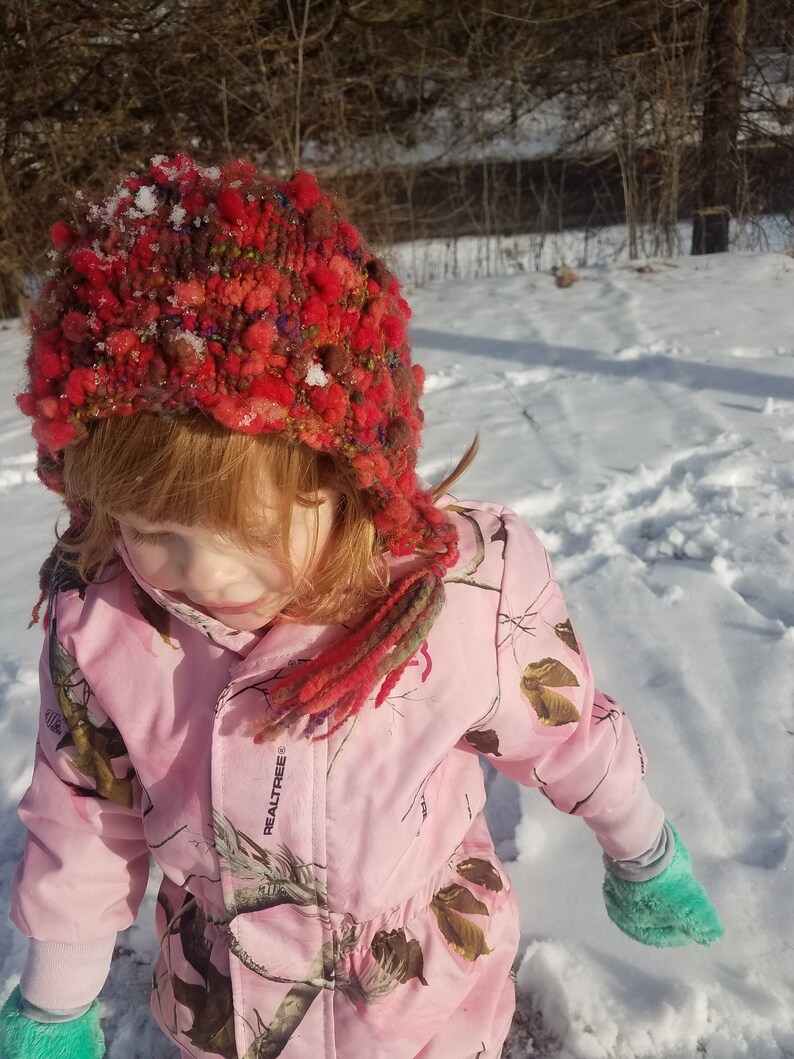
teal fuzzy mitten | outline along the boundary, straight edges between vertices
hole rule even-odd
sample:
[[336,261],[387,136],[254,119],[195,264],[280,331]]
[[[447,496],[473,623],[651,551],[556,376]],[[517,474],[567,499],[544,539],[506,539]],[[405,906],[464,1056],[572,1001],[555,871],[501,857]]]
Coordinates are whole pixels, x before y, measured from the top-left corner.
[[607,871],[602,889],[609,918],[629,937],[644,944],[657,947],[681,946],[693,942],[704,945],[711,945],[723,936],[724,928],[703,887],[692,874],[690,855],[672,826],[668,824],[675,840],[675,849],[671,861],[658,876],[643,882],[633,882],[622,879]]
[[102,1059],[105,1053],[104,1035],[100,1026],[98,1014],[99,1004],[95,1001],[86,1013],[74,1020],[58,1023],[39,1023],[20,1014],[19,1007],[21,995],[18,986],[11,994],[0,1011],[0,1059]]

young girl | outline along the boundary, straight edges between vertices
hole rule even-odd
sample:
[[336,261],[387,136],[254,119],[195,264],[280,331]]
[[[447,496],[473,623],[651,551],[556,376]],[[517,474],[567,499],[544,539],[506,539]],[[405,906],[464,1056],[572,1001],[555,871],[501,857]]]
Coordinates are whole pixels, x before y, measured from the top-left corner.
[[423,370],[412,364],[405,330],[409,314],[397,282],[311,176],[299,172],[285,184],[242,162],[207,170],[182,154],[125,179],[103,203],[79,206],[79,221],[54,226],[54,270],[33,312],[28,387],[18,404],[33,420],[42,481],[63,495],[72,519],[50,566],[39,743],[33,781],[19,808],[29,839],[14,885],[12,920],[31,940],[22,980],[3,1008],[0,1031],[3,1059],[94,1059],[104,1053],[97,1002],[118,933],[136,918],[152,856],[164,873],[156,913],[162,953],[154,971],[152,1011],[183,1056],[432,1059],[499,1056],[515,1008],[511,968],[520,935],[515,897],[483,821],[484,788],[478,755],[587,823],[605,852],[607,913],[626,934],[651,945],[709,944],[721,935],[719,920],[689,868],[688,854],[643,785],[643,754],[621,708],[597,690],[543,547],[512,512],[488,503],[459,504],[416,479]]

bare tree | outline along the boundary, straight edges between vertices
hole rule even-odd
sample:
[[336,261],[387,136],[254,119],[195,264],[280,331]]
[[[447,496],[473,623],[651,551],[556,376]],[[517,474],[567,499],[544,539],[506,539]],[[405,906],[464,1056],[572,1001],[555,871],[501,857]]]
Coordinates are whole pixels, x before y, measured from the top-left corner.
[[[791,0],[543,0],[457,0],[453,5],[421,0],[113,0],[0,0],[0,314],[15,313],[24,282],[45,266],[46,227],[66,211],[75,186],[93,195],[118,173],[141,167],[152,154],[187,149],[206,162],[243,154],[280,173],[307,164],[347,196],[359,220],[381,241],[424,234],[495,234],[518,231],[530,224],[561,226],[597,215],[603,222],[627,219],[632,253],[671,252],[678,219],[697,207],[695,246],[702,247],[725,229],[742,157],[737,142],[739,121],[746,137],[767,137],[774,118],[781,144],[789,136],[794,114],[770,78],[764,48],[790,60],[792,51]],[[542,108],[559,115],[557,156],[533,163],[521,158],[528,121]],[[749,124],[741,94],[744,50],[751,54],[756,129]],[[701,162],[693,148],[701,131]]]
[[692,254],[704,254],[727,251],[729,244],[729,223],[734,210],[740,169],[737,151],[737,146],[741,117],[742,90],[746,65],[745,46],[748,12],[748,0],[709,0],[706,37],[705,88],[701,132],[699,201],[693,217]]

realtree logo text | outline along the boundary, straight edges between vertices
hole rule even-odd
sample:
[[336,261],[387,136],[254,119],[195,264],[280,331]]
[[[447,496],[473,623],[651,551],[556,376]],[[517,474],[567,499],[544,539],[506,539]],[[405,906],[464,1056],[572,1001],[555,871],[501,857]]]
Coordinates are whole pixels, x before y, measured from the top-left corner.
[[263,833],[266,836],[272,835],[276,814],[278,808],[286,763],[286,747],[280,746],[277,751],[277,755],[273,781],[271,790],[268,810]]

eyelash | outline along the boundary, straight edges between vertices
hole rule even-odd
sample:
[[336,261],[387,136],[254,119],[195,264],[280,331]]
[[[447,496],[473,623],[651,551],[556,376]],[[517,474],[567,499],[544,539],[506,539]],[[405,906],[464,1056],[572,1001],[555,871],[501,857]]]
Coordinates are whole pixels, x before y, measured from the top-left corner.
[[153,546],[166,541],[168,537],[168,533],[143,533],[131,527],[128,527],[128,532],[134,543]]
[[[153,546],[167,542],[170,536],[168,532],[158,532],[144,533],[128,525],[126,531],[133,543],[148,546]],[[272,534],[254,537],[261,551],[274,551],[278,548],[277,538]],[[229,543],[235,543],[230,539]]]

